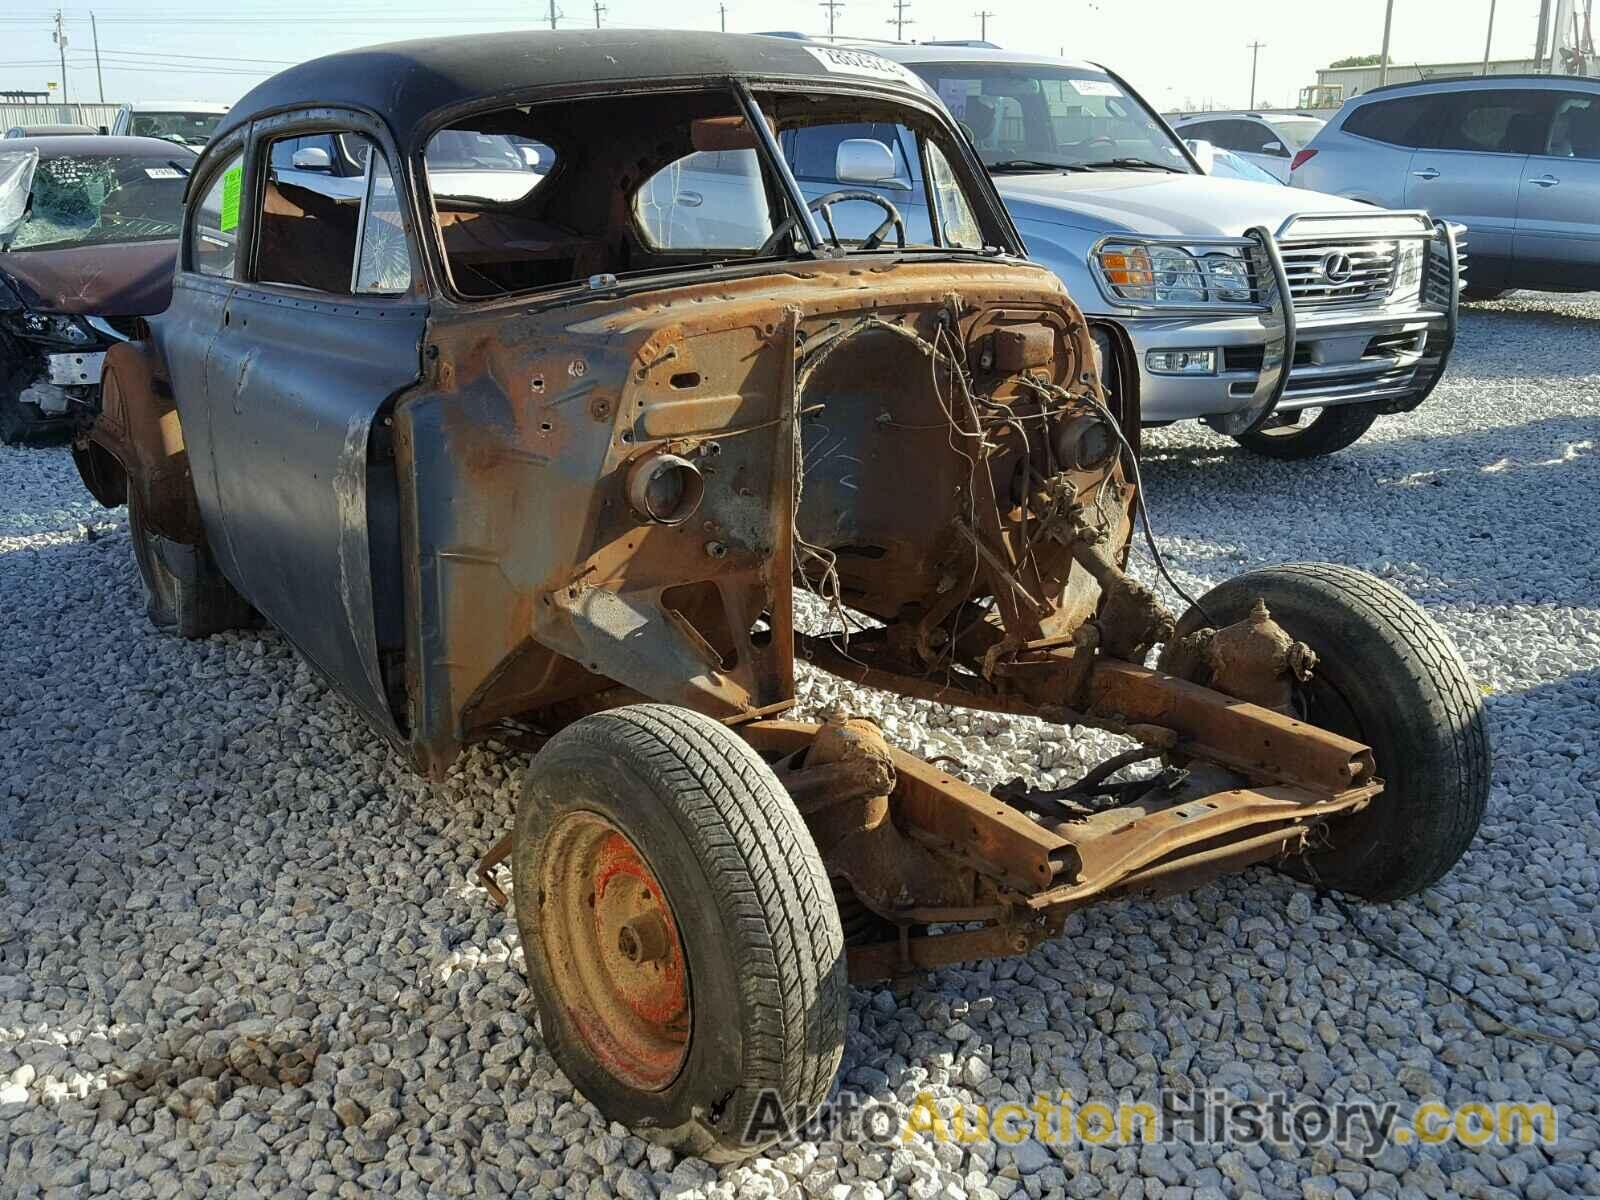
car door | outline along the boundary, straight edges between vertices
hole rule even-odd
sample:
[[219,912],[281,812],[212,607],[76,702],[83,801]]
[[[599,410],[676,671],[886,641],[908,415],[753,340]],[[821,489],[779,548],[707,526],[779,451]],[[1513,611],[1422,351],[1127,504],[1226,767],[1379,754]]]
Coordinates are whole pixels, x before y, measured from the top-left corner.
[[1520,182],[1512,275],[1508,281],[1514,286],[1553,286],[1600,290],[1600,90],[1581,92],[1554,92],[1551,119],[1543,143],[1525,161]]
[[273,143],[299,134],[291,114],[256,126],[250,163],[255,187],[246,189],[253,218],[246,265],[230,296],[209,358],[207,395],[227,569],[248,599],[381,727],[396,730],[379,661],[379,646],[397,645],[400,605],[398,572],[384,571],[373,587],[378,564],[394,564],[398,541],[398,511],[380,414],[392,397],[418,380],[426,312],[415,236],[396,182],[395,156],[375,121],[354,116],[342,134],[362,168],[363,187],[352,197],[343,178],[273,167]]
[[225,574],[230,568],[220,528],[221,515],[213,461],[211,410],[206,398],[209,358],[234,286],[242,222],[249,218],[242,206],[245,130],[233,133],[217,148],[202,174],[191,181],[192,194],[199,197],[186,212],[182,252],[174,275],[173,294],[166,310],[149,321],[154,340],[169,371],[197,502]]
[[1548,126],[1552,92],[1525,88],[1469,88],[1442,93],[1435,113],[1433,138],[1412,156],[1406,193],[1406,207],[1426,209],[1432,216],[1465,223],[1469,231],[1472,281],[1484,285],[1501,285],[1510,273],[1521,183],[1528,158]]

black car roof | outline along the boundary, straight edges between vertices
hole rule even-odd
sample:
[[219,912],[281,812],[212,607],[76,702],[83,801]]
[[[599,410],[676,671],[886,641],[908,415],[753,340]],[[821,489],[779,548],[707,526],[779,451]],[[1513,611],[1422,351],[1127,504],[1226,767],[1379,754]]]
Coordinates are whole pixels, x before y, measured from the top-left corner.
[[656,78],[787,77],[893,85],[893,81],[830,71],[805,42],[782,37],[685,31],[561,30],[482,34],[391,43],[322,57],[288,68],[255,87],[234,105],[217,129],[214,141],[258,116],[283,109],[322,106],[363,108],[382,115],[403,143],[423,120],[442,109],[520,91],[592,82],[604,84]]

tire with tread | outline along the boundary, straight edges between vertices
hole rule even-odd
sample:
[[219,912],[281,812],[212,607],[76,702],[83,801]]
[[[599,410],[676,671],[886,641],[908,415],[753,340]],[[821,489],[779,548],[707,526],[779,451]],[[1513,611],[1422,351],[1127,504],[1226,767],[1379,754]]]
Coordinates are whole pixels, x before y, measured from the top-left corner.
[[[1327,826],[1331,845],[1310,855],[1311,873],[1298,861],[1285,865],[1289,873],[1370,900],[1397,900],[1422,891],[1442,878],[1469,848],[1484,814],[1490,778],[1491,750],[1481,693],[1449,638],[1417,604],[1395,588],[1363,572],[1331,563],[1297,563],[1260,570],[1231,579],[1208,592],[1199,602],[1212,621],[1227,625],[1246,616],[1258,596],[1290,636],[1310,644],[1319,660],[1305,693],[1312,706],[1308,720],[1370,745],[1384,789],[1364,810]],[[1193,608],[1180,620],[1174,642],[1208,622]],[[1161,656],[1164,669],[1171,646]]]
[[206,546],[190,546],[170,541],[148,528],[137,489],[129,488],[127,499],[130,539],[145,592],[147,616],[156,627],[188,639],[198,639],[229,630],[252,628],[260,624],[259,615],[238,593],[216,565]]
[[1327,455],[1346,448],[1361,438],[1370,428],[1380,414],[1373,404],[1347,404],[1325,408],[1312,420],[1302,425],[1280,426],[1276,431],[1265,429],[1234,437],[1240,445],[1257,454],[1281,460],[1299,460]]
[[[781,1130],[746,1138],[753,1115],[772,1116],[775,1098],[783,1120],[798,1128],[827,1096],[842,1057],[848,988],[843,936],[827,873],[803,819],[770,768],[739,736],[708,716],[670,705],[639,704],[586,716],[555,735],[529,766],[517,817],[512,859],[518,925],[546,1046],[578,1089],[605,1115],[655,1143],[722,1163],[748,1157],[779,1138]],[[542,844],[562,817],[575,811],[596,813],[630,839],[662,887],[679,930],[689,987],[689,1034],[685,1060],[674,1078],[658,1091],[639,1090],[606,1070],[561,1002],[541,931]]]

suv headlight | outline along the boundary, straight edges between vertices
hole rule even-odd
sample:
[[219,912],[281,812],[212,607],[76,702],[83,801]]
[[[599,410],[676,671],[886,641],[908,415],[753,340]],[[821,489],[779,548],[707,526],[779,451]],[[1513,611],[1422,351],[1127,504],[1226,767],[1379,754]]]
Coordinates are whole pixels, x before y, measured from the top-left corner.
[[1395,266],[1394,282],[1390,295],[1391,301],[1414,301],[1420,297],[1423,268],[1426,246],[1420,240],[1409,240],[1399,243]]
[[1204,277],[1199,263],[1194,256],[1183,250],[1172,247],[1155,247],[1150,250],[1150,258],[1155,277],[1155,299],[1160,302],[1180,304],[1189,303],[1204,303],[1207,297]]
[[1213,293],[1220,300],[1228,302],[1248,303],[1253,299],[1248,266],[1243,259],[1222,253],[1213,253],[1205,256],[1204,263]]
[[1176,246],[1109,243],[1097,251],[1095,257],[1099,277],[1110,299],[1137,304],[1184,306],[1202,306],[1208,303],[1249,304],[1254,298],[1249,265],[1242,257],[1220,251],[1200,257]]

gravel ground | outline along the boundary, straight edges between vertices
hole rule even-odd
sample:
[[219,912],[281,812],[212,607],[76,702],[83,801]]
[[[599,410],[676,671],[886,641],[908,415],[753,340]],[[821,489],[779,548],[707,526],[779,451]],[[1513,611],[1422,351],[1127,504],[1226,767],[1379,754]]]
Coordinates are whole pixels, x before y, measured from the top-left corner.
[[[1068,1088],[1079,1101],[1153,1097],[1161,1085],[1401,1103],[1549,1098],[1565,1117],[1558,1148],[1389,1145],[1375,1152],[1197,1143],[1118,1148],[805,1142],[720,1173],[608,1128],[558,1073],[531,1025],[515,928],[471,880],[474,858],[509,825],[521,762],[512,752],[476,749],[438,786],[418,781],[272,633],[185,643],[157,635],[144,620],[123,514],[92,507],[64,450],[0,450],[0,1196],[452,1196],[961,1197],[1120,1196],[1125,1198],[1600,1196],[1600,1063],[1594,1053],[1497,1037],[1446,991],[1377,953],[1330,905],[1262,869],[1169,901],[1112,904],[1073,917],[1064,935],[1025,959],[941,972],[905,993],[854,991],[840,1089],[904,1109],[923,1088],[943,1101],[993,1104]],[[1527,295],[1469,309],[1448,381],[1418,414],[1385,419],[1355,448],[1311,466],[1266,463],[1197,428],[1152,433],[1144,475],[1178,577],[1191,589],[1279,560],[1329,559],[1372,571],[1416,597],[1455,639],[1485,691],[1497,749],[1493,790],[1480,839],[1448,880],[1413,902],[1361,911],[1368,928],[1511,1019],[1595,1041],[1599,1003],[1600,537],[1600,301]],[[957,754],[983,784],[1024,773],[1061,782],[1106,751],[1106,739],[903,701],[811,676],[803,686],[812,713],[843,697],[912,751]]]

